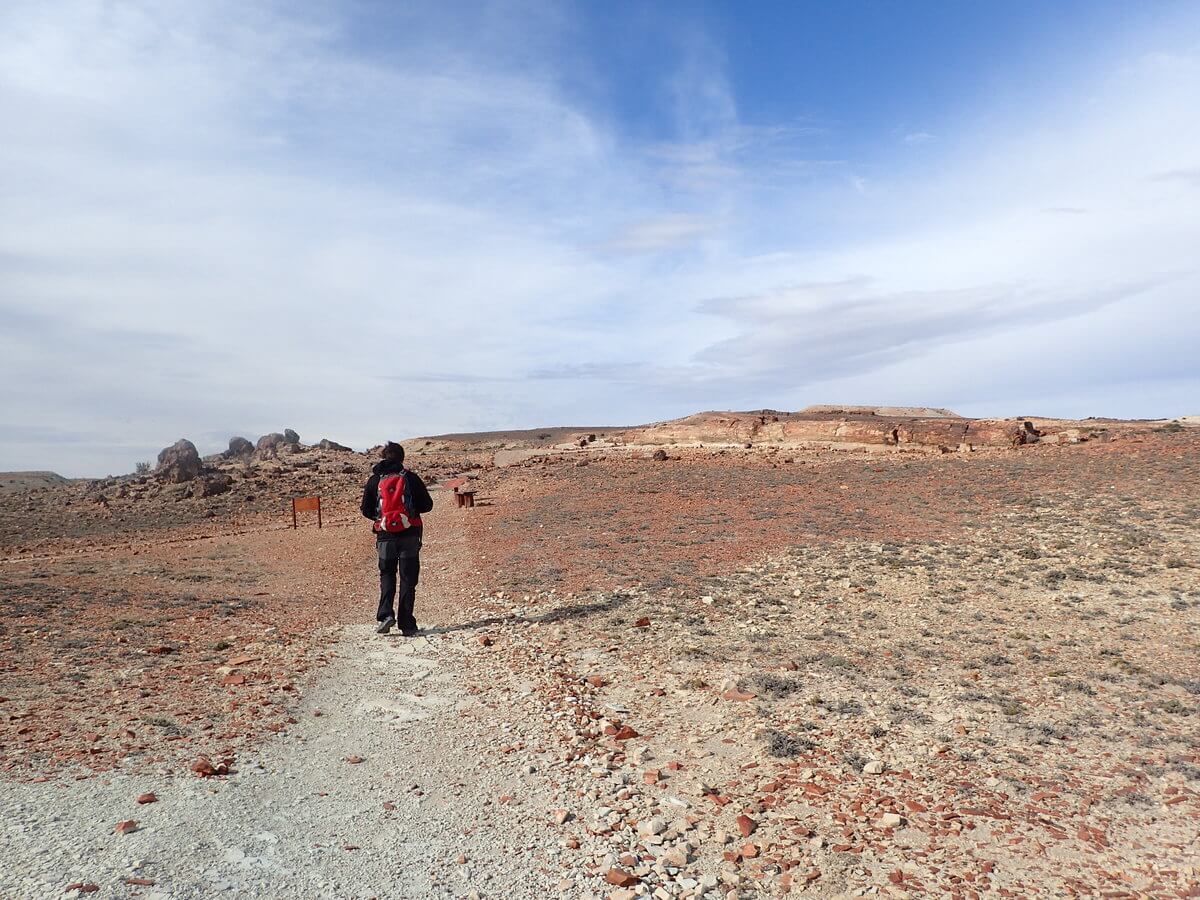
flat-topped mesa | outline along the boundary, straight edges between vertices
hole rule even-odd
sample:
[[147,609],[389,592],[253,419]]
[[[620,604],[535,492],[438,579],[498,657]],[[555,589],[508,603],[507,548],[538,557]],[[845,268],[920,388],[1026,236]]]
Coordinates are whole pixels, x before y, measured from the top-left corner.
[[866,412],[848,412],[838,407],[838,413],[814,412],[789,413],[766,410],[759,412],[708,412],[623,432],[619,438],[625,444],[710,444],[853,445],[924,448],[935,450],[971,449],[976,447],[1009,448],[1036,442],[1041,434],[1030,422],[1022,420],[976,420],[953,416],[886,416],[879,413],[883,408],[863,408]]

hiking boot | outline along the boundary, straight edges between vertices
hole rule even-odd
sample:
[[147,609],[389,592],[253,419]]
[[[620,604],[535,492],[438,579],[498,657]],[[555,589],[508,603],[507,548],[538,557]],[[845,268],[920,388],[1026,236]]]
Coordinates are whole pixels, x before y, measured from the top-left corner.
[[396,622],[394,618],[389,618],[384,621],[380,622],[376,630],[377,634],[385,635],[389,633],[393,626],[395,626]]
[[402,636],[407,637],[415,637],[420,635],[420,631],[419,628],[414,628],[412,629],[403,629],[401,632]]

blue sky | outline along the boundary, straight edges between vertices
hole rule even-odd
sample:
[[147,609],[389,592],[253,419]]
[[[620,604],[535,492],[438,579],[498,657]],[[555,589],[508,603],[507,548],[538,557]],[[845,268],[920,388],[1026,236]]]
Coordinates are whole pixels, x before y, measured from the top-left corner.
[[361,446],[420,433],[561,424],[633,424],[711,408],[793,408],[830,402],[947,406],[969,415],[1168,416],[1200,412],[1200,274],[1200,8],[1191,3],[473,3],[17,2],[0,15],[0,456],[0,469],[53,468],[70,475],[121,472],[183,435],[206,451],[283,426]]

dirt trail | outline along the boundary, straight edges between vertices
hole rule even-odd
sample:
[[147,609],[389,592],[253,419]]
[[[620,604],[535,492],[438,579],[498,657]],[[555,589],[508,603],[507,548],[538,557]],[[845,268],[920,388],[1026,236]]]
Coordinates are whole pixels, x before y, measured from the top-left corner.
[[[363,624],[343,629],[334,661],[306,694],[297,725],[236,765],[228,779],[203,779],[181,774],[134,775],[6,786],[0,819],[0,853],[6,864],[0,875],[0,896],[25,898],[60,897],[75,883],[99,885],[98,897],[207,897],[223,891],[232,896],[349,897],[461,897],[476,889],[489,896],[545,897],[553,890],[513,845],[520,823],[495,798],[514,792],[522,774],[485,759],[483,737],[461,713],[476,702],[462,690],[458,675],[467,635],[456,634],[411,640],[378,638]],[[117,821],[137,820],[136,832],[114,834]],[[140,806],[138,796],[153,792],[158,802]],[[124,879],[149,879],[154,886],[130,886]]]
[[[296,723],[236,760],[230,777],[203,779],[173,763],[151,773],[118,771],[97,777],[6,784],[0,801],[0,896],[7,898],[63,897],[73,885],[97,885],[96,897],[208,897],[223,891],[229,896],[296,897],[461,897],[465,896],[544,897],[554,893],[553,884],[521,852],[539,842],[522,839],[524,814],[497,801],[517,793],[528,799],[544,791],[515,760],[494,759],[494,732],[480,727],[467,655],[476,644],[472,630],[446,625],[464,617],[451,595],[451,576],[464,536],[452,522],[443,522],[427,559],[417,607],[423,622],[442,623],[423,638],[381,637],[372,632],[373,595],[377,588],[369,554],[369,536],[344,527],[297,534],[248,532],[220,539],[241,558],[256,557],[308,578],[302,589],[347,609],[337,617],[352,622],[313,635],[315,646],[332,641],[329,665],[316,671],[291,714]],[[116,824],[135,819],[134,832],[116,834]],[[153,792],[158,802],[138,804],[137,797]]]

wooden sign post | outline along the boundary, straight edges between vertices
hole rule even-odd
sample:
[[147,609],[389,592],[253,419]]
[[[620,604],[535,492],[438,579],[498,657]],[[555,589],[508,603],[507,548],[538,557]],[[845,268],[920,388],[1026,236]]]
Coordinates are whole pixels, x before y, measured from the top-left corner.
[[298,528],[297,513],[305,511],[316,511],[318,518],[318,527],[322,529],[322,524],[321,501],[320,497],[308,497],[306,498],[293,498],[292,502],[293,524],[294,529]]

